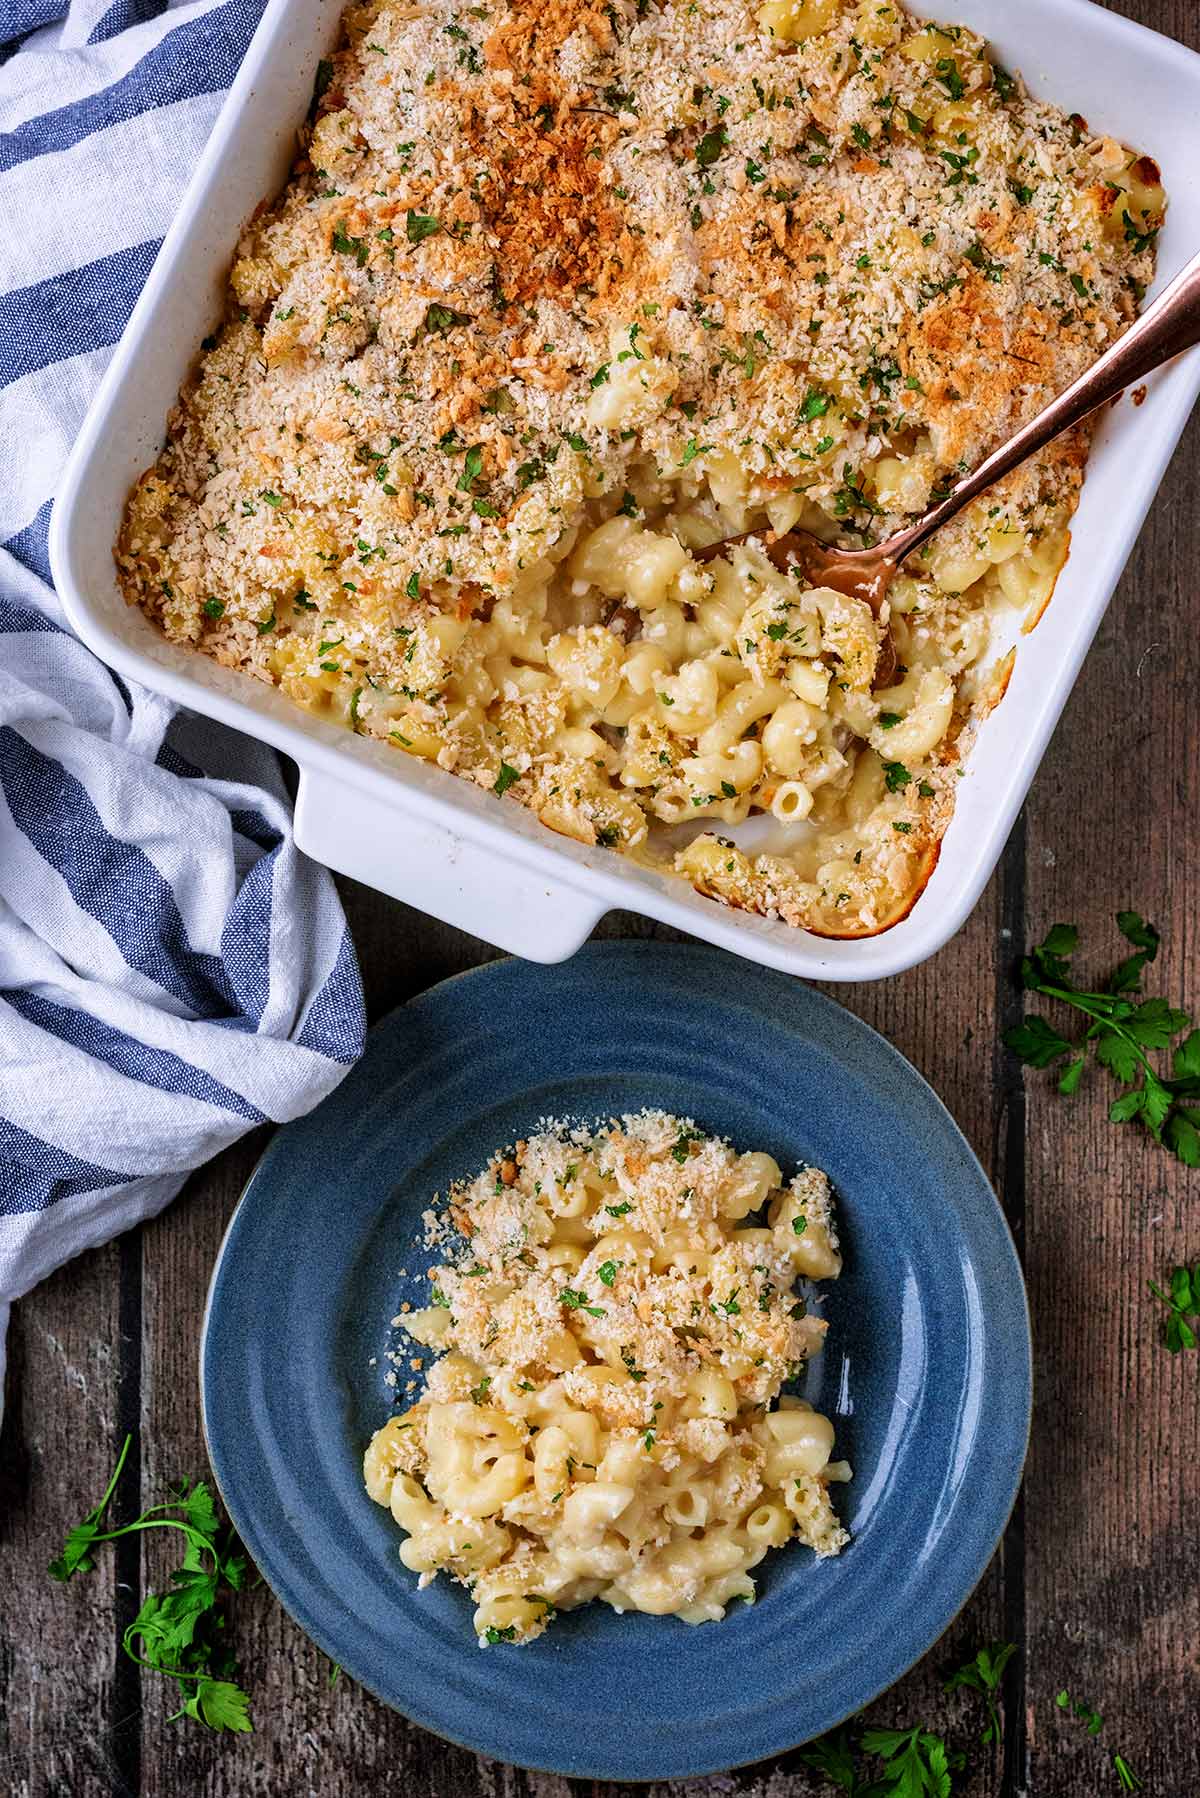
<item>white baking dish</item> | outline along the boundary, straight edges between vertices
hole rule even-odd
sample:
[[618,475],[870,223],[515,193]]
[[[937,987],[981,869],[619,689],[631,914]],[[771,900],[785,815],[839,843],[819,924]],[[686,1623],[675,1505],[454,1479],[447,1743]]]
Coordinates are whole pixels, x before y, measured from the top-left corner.
[[[1122,403],[1100,426],[1073,534],[1073,552],[1045,617],[1019,651],[1008,695],[979,735],[935,873],[909,917],[880,937],[833,942],[715,904],[676,879],[553,835],[524,810],[443,771],[321,722],[263,684],[163,640],[118,591],[111,552],[128,489],[160,449],[166,416],[205,336],[221,314],[225,277],[243,221],[259,201],[282,187],[319,60],[334,39],[343,0],[271,0],[77,443],[54,508],[49,545],[55,580],[71,624],[85,642],[119,672],[279,747],[299,764],[296,840],[313,857],[507,949],[546,962],[570,956],[605,912],[619,906],[661,920],[765,965],[817,979],[851,980],[887,977],[933,954],[962,926],[996,863],[1200,387],[1200,351],[1157,376],[1140,411]],[[1200,246],[1200,55],[1083,0],[946,0],[913,10],[965,22],[988,37],[1034,89],[1156,158],[1163,170],[1171,208],[1160,241],[1160,285]]]

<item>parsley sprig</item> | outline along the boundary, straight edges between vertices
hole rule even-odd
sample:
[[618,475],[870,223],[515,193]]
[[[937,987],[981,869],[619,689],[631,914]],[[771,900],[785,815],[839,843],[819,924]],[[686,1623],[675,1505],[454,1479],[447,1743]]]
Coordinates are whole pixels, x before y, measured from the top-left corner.
[[1022,986],[1080,1011],[1090,1022],[1084,1037],[1073,1043],[1040,1014],[1027,1015],[1022,1024],[1005,1033],[1005,1043],[1025,1064],[1042,1069],[1067,1059],[1059,1079],[1059,1092],[1069,1096],[1078,1090],[1090,1052],[1128,1089],[1111,1104],[1108,1117],[1116,1124],[1140,1118],[1155,1140],[1170,1148],[1187,1167],[1200,1167],[1200,1029],[1193,1029],[1174,1049],[1171,1077],[1163,1077],[1150,1060],[1150,1052],[1166,1050],[1194,1020],[1161,998],[1141,998],[1141,978],[1144,968],[1158,956],[1159,932],[1134,911],[1118,912],[1115,923],[1133,949],[1097,991],[1076,985],[1070,960],[1078,945],[1078,931],[1074,925],[1057,924],[1021,963]]
[[[849,1798],[951,1798],[955,1788],[953,1775],[966,1766],[966,1756],[922,1724],[906,1729],[863,1728],[853,1720],[809,1744],[799,1757]],[[987,1722],[982,1737],[983,1743],[998,1743],[1002,1737],[997,1702],[1005,1669],[1017,1650],[1014,1644],[994,1643],[977,1651],[976,1655],[944,1681],[947,1692],[961,1687],[981,1693],[987,1707]],[[880,1767],[860,1768],[861,1756],[883,1763]]]
[[[909,1730],[879,1729],[855,1730],[853,1726],[845,1726],[814,1741],[799,1758],[851,1798],[951,1798],[954,1788],[951,1774],[966,1765],[963,1754],[949,1751],[944,1739],[919,1725]],[[879,1759],[883,1764],[878,1778],[861,1776],[857,1757],[860,1753]]]
[[149,1594],[123,1638],[124,1652],[140,1666],[177,1680],[184,1702],[175,1717],[189,1717],[215,1730],[250,1732],[249,1697],[237,1684],[235,1658],[223,1638],[224,1618],[217,1607],[220,1589],[242,1590],[247,1572],[246,1558],[235,1550],[236,1538],[221,1525],[211,1491],[203,1480],[172,1493],[169,1503],[149,1509],[130,1524],[105,1530],[105,1516],[129,1454],[131,1438],[127,1435],[112,1476],[99,1504],[68,1532],[61,1554],[48,1565],[51,1576],[63,1582],[95,1568],[94,1551],[99,1544],[157,1528],[181,1533],[185,1543],[182,1563],[172,1574],[170,1591]]
[[1167,1292],[1162,1291],[1155,1282],[1149,1282],[1149,1292],[1167,1307],[1168,1314],[1163,1324],[1163,1339],[1166,1347],[1173,1354],[1185,1350],[1196,1350],[1198,1337],[1194,1323],[1200,1319],[1200,1259],[1191,1271],[1185,1266],[1174,1267]]
[[944,1690],[950,1692],[959,1689],[975,1690],[983,1697],[986,1709],[986,1722],[980,1738],[984,1745],[999,1744],[1002,1738],[1002,1726],[997,1701],[1005,1668],[1018,1649],[1015,1643],[995,1643],[979,1649],[975,1657],[953,1672],[944,1682]]

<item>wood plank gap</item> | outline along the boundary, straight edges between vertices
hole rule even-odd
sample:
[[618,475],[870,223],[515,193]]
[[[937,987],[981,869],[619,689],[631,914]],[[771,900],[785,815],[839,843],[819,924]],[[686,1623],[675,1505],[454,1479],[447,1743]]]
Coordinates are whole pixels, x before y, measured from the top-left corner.
[[[141,1534],[119,1538],[115,1544],[114,1661],[109,1723],[111,1744],[112,1798],[141,1798],[142,1697],[141,1670],[123,1650],[124,1635],[142,1607]],[[143,1510],[141,1429],[143,1300],[142,1283],[142,1232],[140,1227],[127,1233],[119,1243],[118,1366],[116,1413],[118,1452],[127,1435],[132,1439],[114,1513],[121,1524],[135,1520]]]
[[[996,959],[996,1035],[994,1077],[1000,1099],[998,1168],[1002,1202],[1022,1265],[1025,1261],[1026,1219],[1026,1108],[1023,1069],[1005,1049],[1002,1035],[1024,1017],[1024,996],[1014,976],[1016,963],[1025,949],[1027,852],[1026,818],[1022,810],[1002,857],[998,951]],[[1004,1638],[1019,1645],[1007,1676],[1001,1798],[1024,1798],[1028,1790],[1028,1750],[1026,1705],[1027,1619],[1024,1490],[1021,1486],[1002,1542]]]

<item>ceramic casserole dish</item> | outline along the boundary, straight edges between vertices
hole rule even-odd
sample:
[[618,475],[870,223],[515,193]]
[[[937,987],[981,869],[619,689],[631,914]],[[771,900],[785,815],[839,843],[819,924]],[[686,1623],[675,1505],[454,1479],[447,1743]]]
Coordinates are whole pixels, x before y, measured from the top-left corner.
[[[856,980],[887,977],[929,957],[957,931],[975,904],[1000,854],[1200,387],[1200,354],[1184,358],[1154,378],[1140,411],[1126,401],[1100,422],[1072,535],[1072,554],[1036,632],[1022,639],[1007,695],[978,735],[932,878],[908,917],[879,936],[833,941],[716,904],[680,880],[553,834],[527,812],[467,782],[304,712],[272,688],[163,639],[119,592],[112,551],[128,490],[160,450],[167,413],[222,305],[226,276],[244,220],[284,183],[319,61],[336,37],[343,0],[271,0],[76,445],[54,509],[50,537],[52,571],[71,625],[88,646],[121,674],[276,746],[299,765],[296,840],[314,858],[519,955],[554,962],[576,951],[603,913],[618,906],[665,922],[761,964],[813,979]],[[1158,287],[1170,280],[1200,241],[1200,57],[1086,0],[944,0],[912,11],[962,22],[991,40],[1006,64],[1021,71],[1032,90],[1155,158],[1171,205],[1159,242]]]

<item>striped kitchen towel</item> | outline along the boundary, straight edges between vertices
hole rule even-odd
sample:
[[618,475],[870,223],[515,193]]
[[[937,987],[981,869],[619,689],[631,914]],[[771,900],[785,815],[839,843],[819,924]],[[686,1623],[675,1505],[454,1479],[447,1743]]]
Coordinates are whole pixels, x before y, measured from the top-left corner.
[[0,11],[0,560],[0,1376],[9,1303],[67,1258],[155,1212],[177,1192],[188,1172],[257,1123],[299,1116],[335,1087],[363,1047],[363,1004],[355,957],[331,878],[297,851],[275,753],[121,682],[67,632],[48,578],[46,540],[50,503],[68,450],[259,17],[256,0],[70,0],[10,0]]

